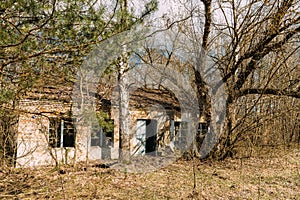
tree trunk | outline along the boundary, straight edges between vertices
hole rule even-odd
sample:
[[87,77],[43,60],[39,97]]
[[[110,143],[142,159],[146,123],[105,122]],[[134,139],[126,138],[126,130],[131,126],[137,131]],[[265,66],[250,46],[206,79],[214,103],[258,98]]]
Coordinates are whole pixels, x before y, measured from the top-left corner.
[[[123,47],[123,51],[119,64],[118,78],[119,86],[119,157],[120,161],[125,162],[129,162],[130,158],[130,143],[129,120],[129,83],[128,76],[126,76],[126,72],[128,71],[128,64],[127,47],[125,44]],[[123,29],[126,29],[128,24],[128,7],[127,0],[123,0],[119,2],[122,13],[122,14],[120,22]]]
[[226,116],[224,124],[223,131],[222,131],[217,144],[213,150],[211,152],[210,156],[214,159],[220,160],[224,160],[225,158],[233,156],[233,145],[232,141],[234,141],[233,130],[233,129],[235,122],[235,117],[233,97],[229,95],[226,106]]
[[[211,102],[210,98],[208,94],[208,88],[205,82],[202,77],[200,72],[198,69],[194,69],[193,73],[195,80],[197,95],[198,104],[199,112],[199,118],[196,124],[192,125],[198,127],[200,120],[200,119],[204,119],[207,125],[209,125],[211,120]],[[202,156],[200,150],[203,143],[204,138],[203,134],[202,136],[198,128],[194,136],[193,141],[191,146],[184,155],[185,159],[190,159],[194,156],[198,157],[199,158]],[[207,130],[208,126],[206,126],[206,130],[203,132],[207,133]]]
[[119,65],[119,73],[118,77],[119,85],[119,158],[123,163],[123,161],[128,162],[130,158],[130,141],[129,122],[129,89],[128,91],[129,83],[128,76],[126,76],[126,71],[128,68],[128,59],[126,55],[126,46],[124,46],[123,54]]

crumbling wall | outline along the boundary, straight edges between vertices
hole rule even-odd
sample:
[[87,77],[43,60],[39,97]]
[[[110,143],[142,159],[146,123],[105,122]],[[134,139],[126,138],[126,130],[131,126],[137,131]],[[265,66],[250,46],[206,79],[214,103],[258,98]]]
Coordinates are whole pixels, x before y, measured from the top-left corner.
[[[171,139],[170,134],[170,120],[180,120],[180,114],[179,112],[167,110],[160,106],[153,106],[145,108],[137,108],[131,107],[129,112],[130,120],[129,119],[130,125],[130,146],[131,154],[139,155],[137,150],[139,143],[138,139],[136,137],[137,126],[137,122],[139,119],[150,120],[155,120],[157,123],[157,151],[161,148],[170,143]],[[118,120],[119,114],[118,116],[119,111],[117,106],[112,108],[111,115],[115,122],[114,135],[114,151],[118,150],[119,146],[119,133]]]
[[20,102],[20,111],[17,135],[17,143],[16,166],[19,167],[23,167],[43,165],[50,165],[69,162],[67,163],[74,162],[75,152],[75,148],[70,147],[62,148],[53,148],[49,146],[49,117],[55,117],[62,116],[70,111],[70,104],[63,103],[59,102],[50,101],[24,100]]

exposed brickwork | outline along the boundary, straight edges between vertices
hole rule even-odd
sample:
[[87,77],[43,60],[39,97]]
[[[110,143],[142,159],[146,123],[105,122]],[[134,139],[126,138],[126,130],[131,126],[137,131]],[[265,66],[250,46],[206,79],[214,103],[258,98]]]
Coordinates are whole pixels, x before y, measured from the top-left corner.
[[[20,110],[17,141],[18,145],[17,152],[17,167],[45,165],[52,165],[56,163],[74,163],[79,161],[103,159],[102,151],[107,151],[107,149],[102,149],[98,146],[90,146],[90,139],[91,130],[89,124],[84,122],[76,123],[76,136],[75,147],[67,147],[53,148],[48,145],[49,137],[49,117],[61,117],[69,115],[71,111],[71,104],[54,101],[25,100],[20,102]],[[158,106],[154,106],[147,108],[138,108],[130,107],[130,130],[131,140],[130,148],[133,153],[137,143],[135,135],[136,133],[138,119],[153,119],[157,121],[157,127],[158,133],[157,137],[161,139],[160,145],[170,143],[170,125],[169,121],[172,119],[179,120],[181,115],[176,111],[167,111],[163,108]],[[114,121],[114,136],[113,147],[109,149],[111,159],[118,159],[119,139],[119,129],[118,125],[119,117],[119,112],[118,107],[114,106],[111,109],[111,117]]]

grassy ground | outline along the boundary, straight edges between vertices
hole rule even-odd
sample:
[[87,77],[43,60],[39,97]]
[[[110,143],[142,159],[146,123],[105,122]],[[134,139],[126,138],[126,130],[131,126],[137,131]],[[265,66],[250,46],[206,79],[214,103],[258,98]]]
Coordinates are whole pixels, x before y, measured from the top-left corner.
[[175,162],[168,166],[151,173],[128,173],[108,168],[88,167],[87,169],[83,166],[78,165],[74,167],[64,167],[60,172],[49,167],[34,169],[25,169],[1,170],[0,175],[0,199],[300,199],[300,149],[273,150],[268,152],[259,152],[255,157],[249,158],[244,158],[228,159],[222,162],[195,162],[196,188],[194,189],[194,183],[193,162],[180,160]]

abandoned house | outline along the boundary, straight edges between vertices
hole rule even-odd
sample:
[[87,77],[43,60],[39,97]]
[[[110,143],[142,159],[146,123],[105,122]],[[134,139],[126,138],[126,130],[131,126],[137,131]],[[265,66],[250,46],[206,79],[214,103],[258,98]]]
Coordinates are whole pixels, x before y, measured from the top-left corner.
[[[15,158],[15,165],[18,167],[28,166],[49,165],[64,163],[71,164],[77,162],[89,160],[110,159],[119,159],[120,134],[119,119],[119,102],[111,97],[116,90],[106,84],[112,81],[105,80],[101,83],[97,82],[97,87],[93,92],[92,98],[95,103],[94,107],[97,120],[82,119],[75,111],[80,107],[72,101],[72,86],[65,86],[64,83],[54,86],[44,85],[38,89],[32,89],[19,103],[19,115],[17,131],[17,140]],[[164,154],[164,148],[169,145],[173,149],[183,150],[186,149],[192,136],[190,136],[189,111],[183,112],[181,102],[175,94],[169,90],[151,86],[149,87],[138,87],[130,94],[129,105],[129,122],[130,154],[134,156],[149,154],[156,156],[160,156]],[[195,125],[199,134],[205,135],[207,127],[204,119],[200,119],[198,114]],[[190,99],[186,99],[185,105],[187,109],[193,110]],[[145,76],[150,73],[145,72]]]
[[[72,113],[72,103],[69,97],[71,91],[66,89],[60,89],[48,87],[43,89],[43,93],[33,94],[34,98],[29,96],[18,103],[21,111],[20,113],[17,131],[16,162],[17,167],[45,165],[50,165],[62,163],[71,163],[88,160],[111,159],[118,159],[119,155],[119,126],[118,128],[119,114],[118,105],[106,99],[99,100],[100,105],[99,109],[102,113],[106,113],[105,121],[106,125],[98,128],[99,124],[94,128],[92,123],[76,123],[76,118]],[[129,110],[130,120],[129,124],[132,135],[130,139],[130,147],[131,155],[143,155],[148,154],[157,155],[161,155],[160,150],[172,141],[180,147],[184,141],[184,135],[187,131],[188,127],[185,122],[181,121],[181,114],[178,102],[172,94],[161,90],[150,90],[138,89],[130,96]],[[198,127],[203,131],[203,127],[206,123],[201,122]]]

